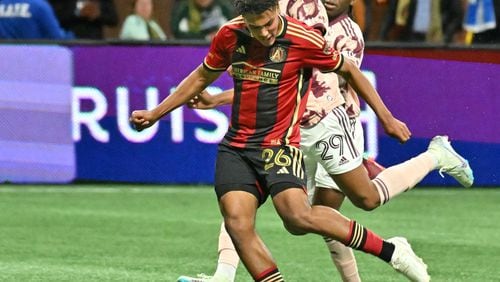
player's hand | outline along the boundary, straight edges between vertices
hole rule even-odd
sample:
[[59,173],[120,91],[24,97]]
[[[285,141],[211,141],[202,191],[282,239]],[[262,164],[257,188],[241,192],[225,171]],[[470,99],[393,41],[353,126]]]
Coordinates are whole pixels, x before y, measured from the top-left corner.
[[205,90],[202,91],[202,92],[194,97],[190,100],[189,100],[187,104],[189,108],[196,109],[212,109],[214,108],[218,105],[215,101],[214,97]]
[[137,131],[141,131],[153,125],[156,121],[153,117],[153,115],[151,111],[145,110],[135,110],[137,111],[133,111],[129,119],[129,120],[132,125]]
[[410,139],[411,135],[410,131],[405,123],[393,117],[386,122],[381,123],[386,133],[387,134],[392,137],[398,139],[401,143],[405,143],[406,142]]

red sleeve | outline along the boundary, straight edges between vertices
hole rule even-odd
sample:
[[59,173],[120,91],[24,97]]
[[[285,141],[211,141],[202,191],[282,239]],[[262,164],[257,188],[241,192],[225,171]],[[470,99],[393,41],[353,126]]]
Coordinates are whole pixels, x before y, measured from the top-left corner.
[[224,71],[231,65],[231,61],[232,55],[236,41],[236,36],[233,30],[232,30],[226,25],[221,27],[221,28],[214,37],[212,41],[207,55],[204,60],[204,65],[208,70],[215,71]]

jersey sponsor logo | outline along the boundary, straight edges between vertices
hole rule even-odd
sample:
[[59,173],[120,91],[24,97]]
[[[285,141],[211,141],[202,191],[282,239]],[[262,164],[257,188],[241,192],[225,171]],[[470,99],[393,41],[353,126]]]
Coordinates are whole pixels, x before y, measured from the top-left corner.
[[280,167],[282,168],[278,170],[277,174],[289,174],[289,172],[287,168],[285,167]]
[[269,59],[273,62],[277,63],[282,62],[286,59],[286,49],[280,46],[276,46],[272,48],[271,47],[269,54]]
[[278,84],[280,75],[281,75],[281,71],[272,69],[265,68],[254,66],[245,62],[235,62],[232,66],[233,73],[232,74],[235,78],[243,80],[247,80],[256,81],[262,83],[276,85]]

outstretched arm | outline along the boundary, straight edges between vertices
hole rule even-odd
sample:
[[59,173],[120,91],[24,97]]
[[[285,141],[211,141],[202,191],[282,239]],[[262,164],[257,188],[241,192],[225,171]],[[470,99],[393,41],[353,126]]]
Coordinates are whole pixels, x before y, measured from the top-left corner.
[[196,109],[212,109],[216,107],[221,105],[232,104],[234,95],[234,89],[224,90],[222,93],[216,95],[212,95],[205,90],[204,90],[199,94],[194,97],[188,102],[188,107]]
[[405,123],[395,118],[386,106],[375,89],[354,63],[349,60],[345,60],[342,66],[337,72],[344,78],[375,112],[385,131],[390,136],[396,138],[401,142],[406,142],[410,138],[411,133]]
[[133,111],[129,119],[136,129],[140,131],[151,126],[162,117],[182,105],[186,103],[209,85],[220,76],[221,72],[214,72],[206,70],[201,64],[183,80],[172,94],[167,97],[157,106],[151,110],[139,110]]

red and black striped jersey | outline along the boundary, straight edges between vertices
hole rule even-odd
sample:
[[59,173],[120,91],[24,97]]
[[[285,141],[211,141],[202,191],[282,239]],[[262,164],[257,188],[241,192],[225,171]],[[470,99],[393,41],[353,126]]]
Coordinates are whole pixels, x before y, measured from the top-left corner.
[[234,84],[234,95],[230,125],[222,143],[239,148],[252,147],[265,147],[285,145],[299,146],[300,138],[299,121],[304,111],[313,67],[325,72],[336,71],[341,65],[343,61],[342,55],[336,51],[329,49],[321,35],[317,31],[294,19],[287,16],[279,16],[282,23],[282,28],[273,45],[268,47],[264,46],[252,37],[241,16],[229,22],[220,29],[212,41],[209,52],[205,58],[204,65],[208,70],[217,71],[224,71],[231,65]]

